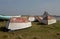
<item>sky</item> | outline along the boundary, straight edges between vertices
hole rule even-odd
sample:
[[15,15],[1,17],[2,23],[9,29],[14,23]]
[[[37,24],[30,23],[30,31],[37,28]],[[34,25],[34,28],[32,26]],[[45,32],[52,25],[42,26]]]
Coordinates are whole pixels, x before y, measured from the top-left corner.
[[60,0],[0,0],[0,14],[3,15],[43,15],[44,11],[47,11],[49,14],[54,15],[60,15]]

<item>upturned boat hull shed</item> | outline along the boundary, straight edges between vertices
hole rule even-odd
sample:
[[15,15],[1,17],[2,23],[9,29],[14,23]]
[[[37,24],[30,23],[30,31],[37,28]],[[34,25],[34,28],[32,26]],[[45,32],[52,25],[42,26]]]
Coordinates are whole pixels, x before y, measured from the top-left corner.
[[25,18],[11,18],[11,20],[7,22],[7,24],[6,28],[10,30],[15,30],[27,28],[32,26],[31,22],[29,21]]

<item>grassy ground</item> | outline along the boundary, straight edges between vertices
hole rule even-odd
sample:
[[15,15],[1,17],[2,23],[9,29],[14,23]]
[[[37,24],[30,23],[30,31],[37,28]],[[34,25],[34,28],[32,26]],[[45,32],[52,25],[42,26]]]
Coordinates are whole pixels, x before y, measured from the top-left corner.
[[60,21],[56,21],[58,22],[56,24],[48,25],[42,25],[38,22],[32,22],[32,27],[20,30],[12,32],[3,32],[3,28],[1,27],[4,27],[6,25],[6,21],[2,21],[4,22],[0,22],[0,39],[60,39]]

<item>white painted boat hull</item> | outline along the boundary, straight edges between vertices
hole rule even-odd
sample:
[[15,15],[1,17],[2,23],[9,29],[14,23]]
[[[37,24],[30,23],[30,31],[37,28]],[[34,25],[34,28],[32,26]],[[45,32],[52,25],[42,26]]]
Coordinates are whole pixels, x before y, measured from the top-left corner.
[[26,22],[28,23],[9,23],[9,26],[5,28],[12,30],[15,30],[27,28],[32,26],[31,22]]
[[34,17],[29,17],[29,19],[28,20],[32,22],[36,20],[35,19]]
[[56,20],[54,19],[50,20],[48,20],[48,25],[55,23],[56,23]]
[[56,19],[52,19],[50,20],[43,20],[40,22],[48,25],[56,23]]

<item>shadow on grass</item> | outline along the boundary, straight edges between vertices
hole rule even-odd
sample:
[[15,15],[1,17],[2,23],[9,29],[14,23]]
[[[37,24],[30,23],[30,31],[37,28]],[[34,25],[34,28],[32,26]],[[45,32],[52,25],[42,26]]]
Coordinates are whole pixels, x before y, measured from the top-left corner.
[[10,31],[4,27],[0,27],[0,31],[5,32]]
[[29,28],[22,29],[14,30],[10,30],[4,27],[0,27],[0,31],[5,32],[11,32],[21,30],[25,30]]
[[0,19],[1,23],[3,21],[9,21],[9,19]]
[[0,18],[0,22],[3,22],[5,20],[1,19]]
[[47,24],[41,23],[37,23],[37,25],[45,25]]
[[32,38],[35,39],[37,39],[37,37]]

